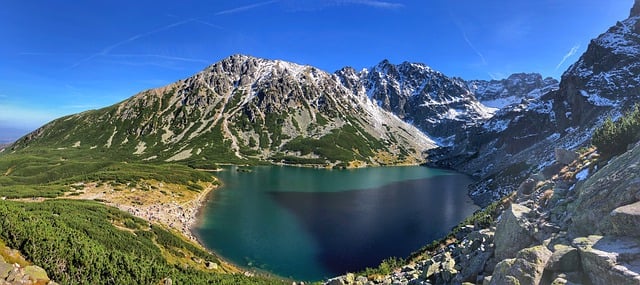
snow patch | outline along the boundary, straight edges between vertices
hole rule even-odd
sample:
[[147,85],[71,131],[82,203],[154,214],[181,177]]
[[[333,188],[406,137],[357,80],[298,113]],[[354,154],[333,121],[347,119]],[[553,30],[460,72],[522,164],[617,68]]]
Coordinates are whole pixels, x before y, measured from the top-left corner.
[[592,104],[596,106],[617,106],[619,102],[612,100],[599,96],[598,94],[590,94],[586,91],[585,90],[581,90],[580,92],[583,97],[587,98],[588,101]]
[[580,181],[586,180],[589,174],[589,170],[587,167],[576,174],[576,178],[579,182]]

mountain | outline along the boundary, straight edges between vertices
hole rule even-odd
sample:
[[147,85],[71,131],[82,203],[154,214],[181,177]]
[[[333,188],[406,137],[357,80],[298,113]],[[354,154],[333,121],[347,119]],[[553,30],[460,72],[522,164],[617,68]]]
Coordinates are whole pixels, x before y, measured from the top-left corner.
[[161,88],[145,91],[115,105],[58,119],[40,128],[15,144],[13,150],[42,147],[76,149],[96,154],[105,152],[123,158],[148,161],[181,161],[197,165],[218,162],[246,163],[253,161],[269,161],[277,163],[354,166],[423,162],[423,151],[436,145],[431,140],[414,127],[379,107],[365,95],[355,94],[341,84],[338,77],[315,68],[276,60],[269,60],[240,55],[234,55],[210,66],[196,75]]
[[456,134],[459,130],[483,120],[490,118],[495,110],[486,107],[479,102],[463,80],[449,77],[423,64],[406,62],[396,65],[385,60],[371,68],[356,72],[353,68],[347,67],[336,72],[342,83],[356,94],[369,97],[385,110],[392,112],[401,118],[417,127],[431,137],[444,139]]
[[640,10],[634,8],[629,18],[618,23],[590,42],[586,52],[562,76],[557,90],[553,90],[537,98],[526,98],[519,103],[498,111],[493,117],[458,134],[453,146],[430,151],[429,157],[435,165],[449,167],[475,175],[481,179],[472,189],[471,194],[477,202],[484,205],[515,190],[520,182],[530,174],[554,167],[554,152],[556,148],[575,149],[588,144],[588,140],[596,127],[602,124],[607,117],[617,118],[639,101],[640,82]]
[[524,99],[531,99],[538,98],[551,91],[558,89],[559,82],[555,79],[548,77],[543,79],[541,75],[537,73],[515,73],[505,79],[499,80],[471,80],[466,82],[468,88],[482,104],[488,107],[500,109],[513,104],[519,103]]

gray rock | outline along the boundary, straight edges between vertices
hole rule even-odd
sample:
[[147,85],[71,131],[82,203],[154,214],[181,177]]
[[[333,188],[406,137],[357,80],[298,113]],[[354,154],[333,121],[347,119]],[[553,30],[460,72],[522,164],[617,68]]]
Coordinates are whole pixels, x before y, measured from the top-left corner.
[[535,239],[530,235],[529,224],[525,216],[532,210],[524,206],[517,204],[512,204],[511,207],[502,214],[501,219],[497,226],[494,237],[495,249],[495,254],[498,260],[501,260],[514,257],[518,251],[529,246],[535,242]]
[[530,195],[534,191],[537,181],[531,178],[529,178],[522,182],[518,188],[517,193],[518,197],[524,197]]
[[619,219],[616,223],[620,228],[614,230],[614,215],[610,214],[617,208],[637,202],[636,195],[640,189],[640,183],[635,182],[640,176],[640,167],[638,163],[640,159],[640,147],[636,147],[631,151],[623,154],[613,159],[605,166],[586,179],[582,185],[574,190],[579,192],[576,200],[567,206],[567,212],[571,213],[572,222],[569,226],[569,233],[574,236],[603,235],[618,235],[621,228],[625,233],[628,228],[625,222]]
[[29,277],[30,280],[35,281],[45,281],[45,282],[50,280],[48,276],[46,271],[42,268],[37,266],[28,266],[24,268],[24,274]]
[[13,270],[13,266],[10,264],[2,262],[0,262],[0,279],[6,279],[11,271]]
[[640,237],[640,201],[632,204],[616,208],[616,209],[611,212],[611,221],[613,228],[613,234],[624,236]]
[[498,263],[493,273],[490,284],[493,285],[509,284],[530,285],[539,284],[542,278],[545,266],[552,254],[545,246],[536,246],[534,247],[524,249],[518,252],[516,258],[510,259],[506,259]]
[[347,285],[347,283],[341,278],[343,277],[337,277],[339,278],[335,278],[328,280],[330,281],[325,284],[327,285]]
[[579,156],[576,152],[564,149],[559,148],[555,148],[555,157],[557,162],[567,165],[572,163],[579,158]]
[[579,250],[583,271],[587,274],[592,284],[640,284],[640,243],[637,239],[606,237],[592,235],[587,237],[577,238],[572,242]]
[[556,272],[572,272],[577,271],[581,269],[580,262],[580,257],[577,249],[573,247],[559,244],[554,246],[554,251],[546,265],[545,268]]
[[212,270],[216,270],[220,267],[219,266],[217,263],[209,261],[208,260],[205,264],[207,268],[208,269]]

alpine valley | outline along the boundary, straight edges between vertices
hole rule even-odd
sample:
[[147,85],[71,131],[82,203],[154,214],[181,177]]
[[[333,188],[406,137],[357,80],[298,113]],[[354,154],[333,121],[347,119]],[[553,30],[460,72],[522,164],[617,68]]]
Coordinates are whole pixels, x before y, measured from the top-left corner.
[[221,165],[235,165],[239,171],[251,172],[251,166],[279,165],[346,169],[379,166],[418,165],[451,169],[474,177],[468,195],[483,208],[462,222],[447,235],[407,257],[387,259],[380,266],[325,280],[327,284],[534,284],[640,284],[640,194],[639,171],[640,110],[634,107],[640,100],[640,0],[636,1],[629,18],[617,23],[590,43],[586,52],[557,80],[534,73],[516,73],[503,80],[468,80],[448,76],[421,63],[393,64],[386,60],[361,71],[346,66],[332,74],[311,66],[234,54],[188,78],[157,89],[146,90],[112,106],[56,119],[0,150],[0,284],[74,284],[289,284],[295,281],[238,267],[202,247],[191,232],[198,219],[198,210],[221,183],[215,176]]

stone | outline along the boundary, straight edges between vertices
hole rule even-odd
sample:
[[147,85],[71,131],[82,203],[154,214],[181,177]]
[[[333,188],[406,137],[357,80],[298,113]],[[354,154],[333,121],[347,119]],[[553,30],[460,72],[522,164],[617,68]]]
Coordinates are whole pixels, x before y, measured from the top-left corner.
[[10,264],[2,262],[0,262],[0,279],[6,279],[11,271],[13,270],[13,266]]
[[327,285],[347,285],[347,283],[340,277],[336,278],[335,278],[328,280],[330,281],[325,284]]
[[618,237],[606,237],[595,235],[578,238],[574,239],[573,244],[579,251],[583,272],[586,273],[592,284],[640,284],[640,243],[637,239]]
[[207,268],[208,269],[212,270],[216,270],[220,267],[219,266],[217,263],[213,262],[207,261],[205,264]]
[[492,285],[507,284],[530,285],[539,284],[542,278],[546,264],[552,254],[545,246],[535,246],[521,250],[517,253],[516,258],[503,260],[496,265],[496,269],[494,270],[490,284]]
[[355,274],[352,273],[348,273],[347,275],[346,273],[345,280],[347,284],[352,284],[354,283],[356,278],[355,279]]
[[616,235],[625,236],[640,237],[640,202],[636,202],[625,206],[619,207],[613,210],[610,215],[613,228],[612,234]]
[[580,263],[580,257],[578,251],[578,249],[567,245],[558,244],[554,246],[554,251],[546,265],[545,268],[556,272],[572,272],[581,270]]
[[522,182],[518,188],[517,193],[518,197],[524,197],[530,195],[534,191],[537,181],[531,178],[529,178]]
[[24,274],[30,277],[28,278],[32,280],[35,281],[48,281],[50,280],[48,276],[46,271],[42,268],[38,266],[28,266],[24,268]]
[[161,281],[162,285],[172,285],[172,283],[173,283],[171,278],[165,278]]
[[368,279],[367,277],[362,276],[358,276],[356,279],[356,283],[359,284],[367,284],[369,280]]
[[556,161],[560,162],[559,163],[567,165],[572,163],[579,158],[579,156],[576,152],[564,149],[559,148],[555,148],[555,155]]
[[530,233],[529,226],[526,216],[531,210],[524,206],[517,204],[512,204],[510,208],[503,213],[496,229],[494,237],[495,250],[495,254],[498,260],[501,260],[514,257],[518,251],[531,245],[535,240]]

